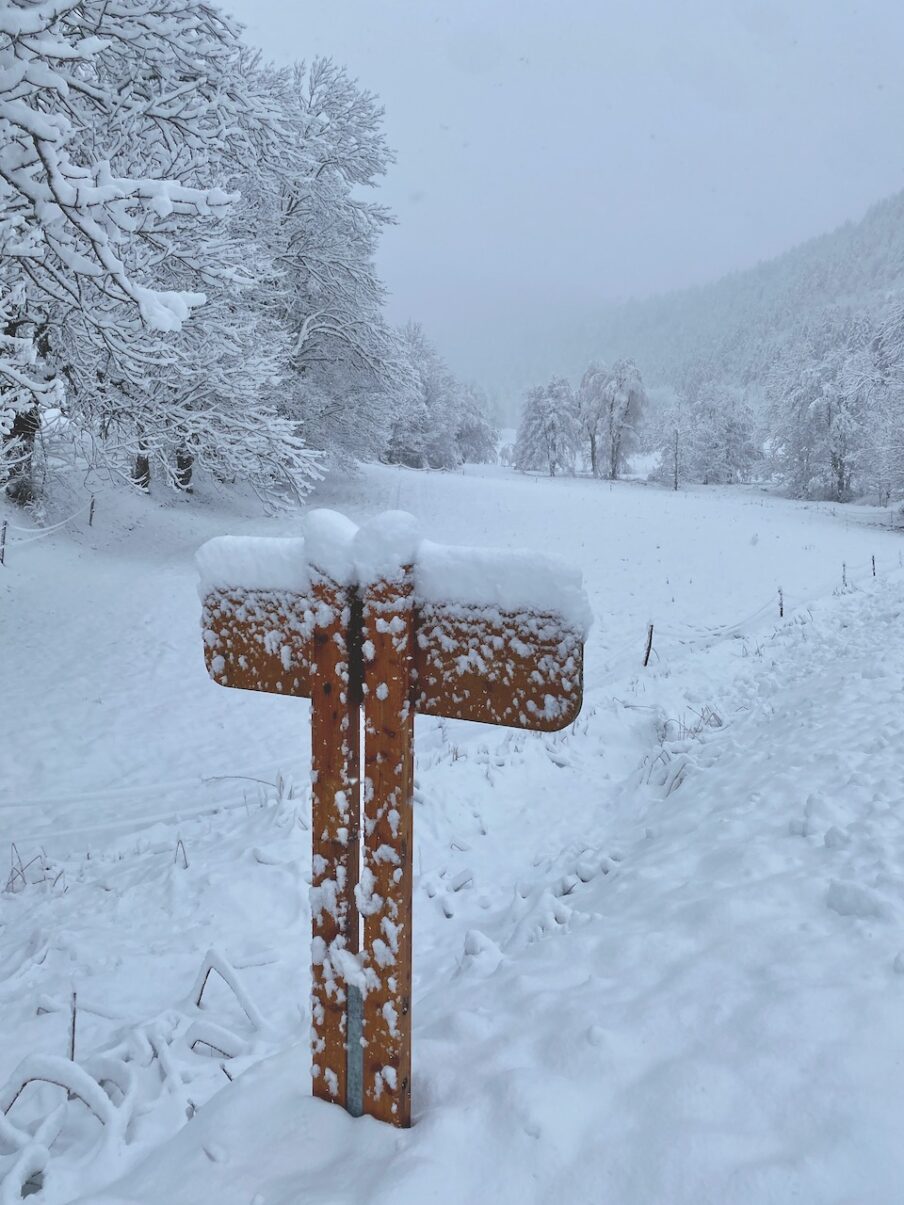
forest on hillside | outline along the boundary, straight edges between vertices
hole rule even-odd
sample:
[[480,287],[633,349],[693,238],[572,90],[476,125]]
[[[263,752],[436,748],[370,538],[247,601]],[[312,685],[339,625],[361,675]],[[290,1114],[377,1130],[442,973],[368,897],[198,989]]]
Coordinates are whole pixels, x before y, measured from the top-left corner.
[[883,505],[904,499],[904,193],[875,204],[862,220],[806,242],[775,259],[701,287],[607,309],[587,339],[592,346],[611,356],[631,356],[642,371],[651,400],[639,438],[647,451],[658,450],[663,479],[733,481],[757,476],[778,483],[794,496],[839,500],[868,496]]

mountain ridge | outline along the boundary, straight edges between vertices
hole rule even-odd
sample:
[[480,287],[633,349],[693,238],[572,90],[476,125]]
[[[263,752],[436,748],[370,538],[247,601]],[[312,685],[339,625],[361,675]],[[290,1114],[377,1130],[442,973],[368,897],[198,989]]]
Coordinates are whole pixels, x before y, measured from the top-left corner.
[[745,385],[759,381],[778,350],[827,310],[880,313],[904,291],[904,190],[875,203],[859,221],[848,221],[833,230],[818,235],[752,267],[735,270],[710,283],[609,306],[587,331],[587,342],[608,358],[624,355],[633,356],[650,385],[674,384],[693,361],[701,359],[717,362],[721,375]]

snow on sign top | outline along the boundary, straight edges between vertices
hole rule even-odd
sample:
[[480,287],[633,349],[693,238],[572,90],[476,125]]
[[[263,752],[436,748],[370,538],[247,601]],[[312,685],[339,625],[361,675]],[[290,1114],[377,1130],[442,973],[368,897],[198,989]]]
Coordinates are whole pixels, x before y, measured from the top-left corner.
[[555,614],[569,627],[586,636],[592,620],[588,601],[582,586],[582,572],[558,558],[530,552],[440,545],[429,541],[421,541],[415,564],[415,591],[418,601],[433,604],[448,603],[509,613],[532,612]]
[[304,516],[303,529],[309,564],[339,584],[351,584],[355,578],[353,547],[358,528],[352,521],[338,512],[327,509],[315,509]]
[[207,542],[197,553],[202,598],[212,591],[233,589],[307,592],[316,570],[342,585],[361,584],[398,577],[404,565],[413,564],[415,599],[426,604],[446,604],[509,613],[535,612],[559,616],[567,627],[585,636],[592,619],[580,572],[559,558],[526,551],[447,546],[421,539],[416,519],[406,512],[392,511],[376,516],[359,528],[338,512],[318,508],[305,516],[302,538],[222,537]]
[[200,576],[199,592],[202,598],[214,591],[235,589],[244,590],[276,590],[304,593],[310,588],[310,570],[305,550],[305,540],[300,538],[247,537],[222,536],[208,541],[196,552],[196,563]]
[[399,580],[405,566],[417,564],[421,542],[418,523],[414,516],[404,511],[388,511],[370,519],[358,530],[354,544],[355,565],[357,574],[356,581],[363,585],[383,580]]

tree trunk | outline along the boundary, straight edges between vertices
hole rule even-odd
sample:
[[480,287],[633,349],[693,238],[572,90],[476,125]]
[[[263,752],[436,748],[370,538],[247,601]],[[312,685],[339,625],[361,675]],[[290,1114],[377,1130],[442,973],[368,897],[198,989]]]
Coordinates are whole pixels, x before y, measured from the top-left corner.
[[139,450],[136,456],[133,471],[132,478],[135,485],[144,492],[148,492],[150,487],[151,479],[151,472],[149,456],[146,449],[141,445],[139,445]]
[[591,467],[591,471],[594,478],[599,477],[599,465],[598,460],[597,437],[595,432],[589,434]]
[[32,406],[15,414],[11,430],[4,440],[5,445],[16,444],[11,450],[14,462],[5,491],[8,498],[20,506],[27,506],[37,499],[37,490],[34,479],[34,449],[41,422],[38,406]]
[[673,489],[677,492],[679,485],[679,433],[676,427],[674,439],[674,480]]
[[835,480],[835,500],[839,502],[846,501],[849,490],[849,476],[846,470],[846,463],[843,453],[833,452],[831,458],[833,473]]
[[193,455],[187,448],[179,448],[176,453],[176,466],[174,478],[174,483],[179,490],[186,493],[192,493],[192,479],[194,459]]
[[[7,497],[20,506],[26,506],[36,501],[38,494],[34,473],[34,450],[41,424],[41,413],[37,404],[16,412],[11,430],[4,439],[5,446],[15,445],[11,450],[14,462],[5,490]],[[39,356],[46,360],[50,351],[49,329],[45,323],[35,328],[34,344]],[[8,322],[3,333],[14,338],[25,318]]]

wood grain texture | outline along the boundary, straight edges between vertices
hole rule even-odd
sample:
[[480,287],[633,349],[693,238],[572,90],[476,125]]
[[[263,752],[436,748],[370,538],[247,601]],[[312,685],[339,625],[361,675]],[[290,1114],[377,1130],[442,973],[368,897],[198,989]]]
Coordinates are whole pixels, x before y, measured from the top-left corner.
[[414,647],[410,573],[404,582],[383,583],[367,588],[363,595],[364,763],[364,838],[360,904],[364,920],[364,946],[369,983],[364,1000],[364,1112],[401,1128],[411,1125],[412,840],[413,754],[413,708],[409,700]]
[[417,713],[541,731],[558,731],[574,721],[582,706],[583,645],[581,632],[565,627],[557,615],[489,612],[452,603],[419,607],[415,620],[417,629],[412,695]]
[[312,600],[303,595],[282,591],[237,589],[212,591],[204,598],[202,617],[205,659],[210,676],[220,685],[299,697],[310,697],[309,667],[310,637],[313,626]]
[[347,988],[340,964],[344,952],[358,952],[359,916],[354,894],[358,878],[360,802],[359,777],[360,751],[360,677],[350,639],[351,598],[348,589],[321,577],[313,582],[316,619],[310,638],[309,662],[312,705],[312,883],[312,1075],[314,1096],[347,1106]]

